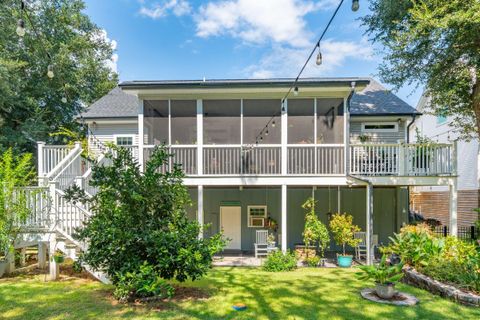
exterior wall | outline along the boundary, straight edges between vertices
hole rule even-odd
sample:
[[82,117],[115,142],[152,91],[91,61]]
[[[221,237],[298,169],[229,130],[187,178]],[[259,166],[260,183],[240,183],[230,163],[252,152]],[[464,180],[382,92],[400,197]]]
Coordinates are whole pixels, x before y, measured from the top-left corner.
[[405,141],[406,133],[406,121],[400,121],[398,125],[398,131],[394,132],[387,132],[365,133],[362,132],[362,123],[369,122],[397,122],[398,118],[394,118],[390,120],[376,120],[375,117],[370,117],[373,119],[367,121],[355,119],[355,117],[352,117],[350,123],[350,143],[355,144],[361,143],[359,139],[359,135],[366,135],[370,137],[369,143],[382,143],[395,144],[400,142],[398,141]]
[[[474,224],[477,218],[477,214],[472,210],[479,207],[479,181],[478,162],[479,144],[478,139],[473,139],[469,141],[459,140],[459,136],[450,125],[451,119],[447,118],[445,122],[439,122],[436,116],[425,114],[415,121],[410,133],[413,142],[416,140],[416,131],[436,142],[443,143],[450,143],[457,139],[458,208],[458,226],[468,226]],[[448,225],[449,217],[449,190],[447,186],[433,186],[431,187],[416,187],[412,188],[410,205],[412,209],[417,211],[426,217],[440,220],[444,225]],[[428,98],[422,97],[418,107],[419,111],[423,111],[429,102]]]
[[[111,142],[115,142],[115,135],[134,135],[134,140],[133,144],[138,146],[138,126],[137,122],[125,123],[113,123],[99,122],[94,125],[90,124],[90,129],[97,139],[104,143]],[[97,145],[95,147],[93,138],[90,138],[89,143],[90,148],[96,152],[100,151]]]
[[[441,221],[443,225],[449,225],[449,191],[423,191],[419,192],[412,192],[410,201],[411,203],[411,208],[419,212],[426,218],[433,218]],[[479,207],[480,207],[478,190],[462,190],[458,192],[458,226],[472,226],[478,218],[478,214],[472,210]]]
[[[323,223],[328,224],[327,212],[347,212],[354,217],[354,222],[364,230],[366,225],[366,191],[364,187],[354,188],[331,186],[330,190],[326,187],[318,188],[313,191],[311,187],[287,187],[287,236],[288,248],[293,249],[295,245],[303,242],[302,235],[304,225],[305,211],[301,206],[308,197],[312,196],[312,190],[317,202],[316,212]],[[268,214],[280,224],[276,235],[278,244],[280,243],[279,239],[281,216],[281,191],[279,187],[245,188],[241,191],[237,188],[204,188],[204,222],[212,225],[205,232],[205,237],[219,232],[220,206],[226,202],[238,202],[241,207],[241,232],[242,236],[241,247],[243,251],[252,251],[255,240],[255,233],[258,228],[247,227],[247,206],[252,205],[267,205]],[[390,236],[400,228],[402,223],[407,221],[407,210],[408,206],[407,189],[396,187],[374,188],[374,233],[379,235],[379,241],[386,244]],[[195,208],[189,208],[189,216],[194,219],[196,215],[196,190],[190,189]],[[331,250],[340,249],[334,245],[332,240]],[[338,190],[340,190],[340,204],[338,200]]]

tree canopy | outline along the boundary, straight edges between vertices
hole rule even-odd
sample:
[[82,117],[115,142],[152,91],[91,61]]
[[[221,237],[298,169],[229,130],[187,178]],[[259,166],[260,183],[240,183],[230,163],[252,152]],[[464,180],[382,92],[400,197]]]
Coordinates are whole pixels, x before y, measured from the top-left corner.
[[477,135],[480,127],[480,0],[452,0],[448,1],[432,0],[370,0],[370,14],[361,19],[367,28],[367,33],[374,42],[384,46],[386,54],[380,68],[380,75],[383,81],[393,84],[397,88],[407,84],[425,84],[426,93],[432,100],[427,111],[439,115],[452,117],[454,126],[465,136]]
[[[114,49],[106,36],[105,31],[96,26],[84,12],[85,6],[83,0],[49,0],[25,1],[26,9],[21,11],[21,1],[13,0],[5,0],[0,7],[0,78],[0,151],[12,146],[19,151],[32,151],[36,140],[56,139],[47,135],[61,127],[75,128],[74,118],[80,110],[105,94],[117,84],[117,74],[111,69],[111,61]],[[21,38],[16,32],[19,19],[25,22],[25,35]],[[47,75],[47,69],[50,64],[53,68],[54,77],[50,79]]]

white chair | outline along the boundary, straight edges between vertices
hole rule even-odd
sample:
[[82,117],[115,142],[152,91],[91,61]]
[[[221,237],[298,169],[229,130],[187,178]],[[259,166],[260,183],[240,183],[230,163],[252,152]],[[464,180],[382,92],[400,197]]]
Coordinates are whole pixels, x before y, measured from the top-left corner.
[[[355,239],[360,239],[361,241],[355,248],[355,256],[357,260],[367,259],[367,252],[366,237],[366,233],[364,232],[357,232],[353,235]],[[373,249],[378,246],[378,234],[373,234],[372,238],[373,242]]]
[[267,256],[269,252],[267,238],[268,240],[268,230],[257,230],[256,233],[256,241],[254,244],[255,254],[255,258],[257,258],[260,256]]

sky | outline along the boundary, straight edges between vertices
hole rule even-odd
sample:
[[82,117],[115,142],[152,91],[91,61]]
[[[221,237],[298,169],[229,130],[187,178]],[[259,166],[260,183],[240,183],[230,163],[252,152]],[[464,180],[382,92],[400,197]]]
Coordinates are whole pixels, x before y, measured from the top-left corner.
[[[87,7],[85,11],[100,28],[104,29],[115,50],[112,66],[119,74],[121,81],[133,80],[201,79],[296,77],[340,0],[129,0],[85,0]],[[378,79],[378,67],[382,59],[382,48],[371,45],[358,18],[368,14],[367,0],[360,0],[360,10],[356,12],[351,11],[351,0],[345,1],[321,44],[323,62],[321,66],[316,66],[314,55],[301,77],[373,77]],[[416,106],[422,90],[407,86],[398,90],[397,95],[411,105]]]

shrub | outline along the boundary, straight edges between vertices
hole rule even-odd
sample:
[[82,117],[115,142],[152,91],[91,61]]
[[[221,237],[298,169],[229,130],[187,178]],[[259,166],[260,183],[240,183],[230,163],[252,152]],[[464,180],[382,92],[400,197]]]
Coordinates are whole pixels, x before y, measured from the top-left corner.
[[399,281],[403,276],[402,268],[403,264],[401,263],[396,265],[390,266],[386,263],[386,255],[383,255],[379,264],[377,265],[367,266],[367,265],[358,267],[363,271],[356,273],[359,280],[366,280],[373,279],[376,283],[383,284],[395,283]]
[[326,227],[318,218],[315,212],[315,202],[313,198],[309,198],[302,206],[302,208],[306,209],[307,213],[305,217],[305,225],[303,233],[303,238],[307,251],[307,259],[308,257],[308,250],[310,246],[318,246],[318,251],[320,256],[323,257],[325,249],[329,247],[330,239],[329,233]]
[[343,255],[346,255],[346,245],[354,247],[361,242],[361,239],[355,239],[354,236],[355,232],[359,232],[360,228],[356,225],[353,224],[353,217],[345,213],[344,214],[336,213],[331,217],[330,223],[330,228],[333,234],[334,239],[337,244],[342,246],[343,251]]
[[271,272],[291,271],[297,268],[297,259],[294,252],[288,251],[285,254],[281,251],[274,251],[268,255],[263,265],[263,270]]
[[319,264],[321,259],[319,256],[315,256],[311,257],[307,257],[305,260],[305,264],[306,263],[308,267],[318,267]]
[[139,269],[137,272],[128,272],[118,275],[114,296],[121,301],[129,301],[135,298],[141,298],[154,296],[161,298],[171,298],[174,294],[174,288],[157,274],[153,266],[149,265],[145,262]]
[[91,185],[99,189],[98,193],[90,199],[85,197],[81,190],[75,189],[68,190],[68,198],[89,203],[93,214],[84,227],[77,231],[76,238],[88,243],[88,249],[80,258],[93,269],[106,272],[115,286],[126,274],[137,274],[144,262],[151,266],[159,277],[167,280],[172,279],[182,282],[188,279],[196,280],[202,277],[211,266],[213,255],[222,249],[225,243],[219,234],[206,238],[198,238],[199,233],[203,231],[199,223],[188,219],[185,208],[191,204],[189,193],[182,181],[184,176],[180,167],[175,165],[165,172],[161,168],[167,164],[170,157],[165,148],[157,147],[146,164],[144,174],[140,172],[138,165],[127,149],[114,147],[114,152],[106,155],[113,161],[110,166],[93,166]]

